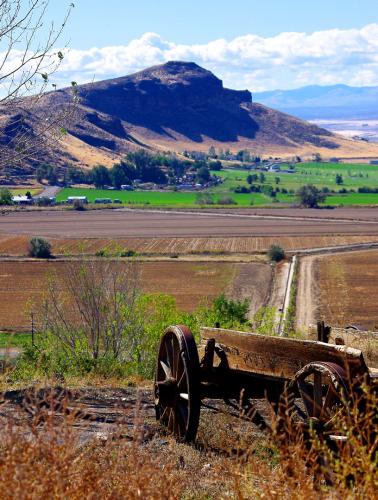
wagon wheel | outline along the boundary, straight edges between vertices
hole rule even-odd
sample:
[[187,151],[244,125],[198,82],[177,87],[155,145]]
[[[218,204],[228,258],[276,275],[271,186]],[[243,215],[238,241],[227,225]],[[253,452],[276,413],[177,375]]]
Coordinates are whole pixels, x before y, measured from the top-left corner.
[[325,438],[329,438],[333,440],[344,440],[343,436],[335,435],[335,426],[337,419],[343,412],[348,411],[346,400],[348,391],[347,386],[347,378],[344,370],[338,364],[327,362],[314,362],[305,366],[297,372],[294,378],[289,385],[286,394],[290,417],[306,435],[311,428]]
[[155,378],[155,398],[156,418],[172,433],[179,439],[189,442],[195,440],[199,422],[201,400],[200,393],[199,372],[200,368],[197,348],[192,333],[187,327],[179,325],[170,327],[165,331],[160,343]]

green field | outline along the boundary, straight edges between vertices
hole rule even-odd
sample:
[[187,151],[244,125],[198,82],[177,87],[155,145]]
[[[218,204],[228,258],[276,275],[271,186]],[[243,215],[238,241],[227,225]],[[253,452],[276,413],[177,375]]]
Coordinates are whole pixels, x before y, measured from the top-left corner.
[[42,190],[37,188],[31,189],[24,188],[22,189],[12,189],[10,190],[13,196],[18,195],[25,195],[28,190],[31,194],[33,196],[37,194]]
[[[329,189],[338,190],[344,187],[347,189],[357,189],[364,186],[373,187],[378,187],[378,165],[358,164],[311,163],[303,163],[295,165],[295,174],[268,172],[264,172],[266,179],[266,183],[276,187],[275,179],[278,177],[280,180],[278,187],[296,191],[301,186],[305,184],[313,184],[318,187],[328,187]],[[223,177],[226,181],[221,185],[212,189],[216,191],[219,189],[226,190],[233,189],[239,185],[246,185],[246,180],[249,174],[259,172],[244,170],[230,170],[232,169],[212,173]],[[343,184],[339,185],[336,184],[336,174],[341,174],[343,178]]]
[[[132,205],[172,206],[179,207],[196,207],[200,206],[196,203],[197,197],[197,192],[151,191],[124,191],[77,188],[66,188],[59,192],[57,197],[57,201],[64,201],[70,196],[86,196],[89,202],[93,202],[97,198],[104,198],[117,199],[121,200],[123,204]],[[242,194],[229,193],[231,192],[218,192],[214,194],[214,203],[217,204],[217,201],[223,196],[227,196],[233,199],[239,205],[243,206],[272,204],[272,202],[270,198],[260,193]]]
[[[319,188],[325,187],[336,192],[326,197],[324,205],[378,205],[378,194],[365,193],[353,193],[339,194],[339,189],[357,189],[364,186],[372,188],[378,187],[378,165],[358,164],[309,163],[296,164],[296,172],[292,174],[276,172],[263,172],[265,177],[264,185],[270,185],[274,188],[284,188],[290,192],[286,194],[278,193],[275,199],[261,193],[234,193],[234,189],[239,186],[248,186],[247,179],[248,175],[259,172],[242,169],[230,169],[213,172],[212,173],[225,179],[223,183],[209,189],[205,191],[212,195],[214,206],[220,206],[219,200],[223,198],[230,198],[236,202],[236,206],[248,207],[253,206],[280,206],[296,203],[295,192],[302,186],[306,184],[313,184]],[[164,191],[124,191],[77,188],[65,188],[57,196],[57,201],[64,201],[70,196],[86,196],[91,204],[98,198],[120,199],[124,205],[150,205],[154,207],[198,207],[198,192]],[[343,178],[343,184],[336,185],[336,174],[341,174]],[[278,177],[280,182],[275,182]],[[261,186],[259,182],[254,183]]]

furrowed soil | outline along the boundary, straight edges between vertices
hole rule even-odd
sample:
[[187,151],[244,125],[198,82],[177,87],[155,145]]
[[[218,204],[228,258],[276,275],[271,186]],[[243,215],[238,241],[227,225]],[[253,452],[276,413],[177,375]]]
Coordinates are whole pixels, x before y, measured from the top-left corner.
[[378,271],[378,250],[354,252],[321,257],[316,260],[319,294],[318,304],[319,318],[324,320],[329,324],[342,327],[352,324],[356,324],[362,327],[361,329],[378,331],[377,281]]
[[[36,235],[53,238],[99,238],[131,238],[160,237],[164,238],[183,237],[187,238],[200,237],[204,238],[213,237],[221,238],[238,236],[251,237],[275,236],[280,237],[294,236],[339,235],[378,235],[378,219],[353,219],[337,218],[337,210],[321,211],[322,217],[309,217],[301,215],[301,211],[293,209],[291,213],[286,215],[280,213],[265,215],[222,213],[189,212],[167,211],[168,212],[119,209],[121,210],[100,210],[79,212],[69,211],[50,211],[8,212],[0,216],[0,235]],[[358,209],[355,216],[358,217]]]
[[[378,242],[378,235],[361,235],[357,236],[339,235],[294,236],[229,237],[178,237],[161,238],[157,237],[137,238],[47,238],[52,245],[52,254],[66,256],[73,255],[94,255],[101,250],[115,256],[119,251],[132,250],[143,255],[170,255],[175,254],[186,255],[199,255],[207,253],[214,256],[224,254],[248,254],[265,253],[271,245],[276,244],[281,246],[287,251],[303,250],[313,248],[323,248],[361,243]],[[21,235],[23,236],[0,235],[0,256],[27,256],[27,244],[31,236]]]
[[[141,279],[141,285],[144,292],[169,294],[175,297],[178,307],[185,311],[192,311],[201,304],[213,299],[223,292],[232,297],[253,299],[252,306],[253,311],[262,305],[268,296],[271,278],[271,269],[269,265],[262,263],[193,262],[163,261],[165,262],[146,262],[140,263]],[[30,329],[30,311],[38,306],[42,301],[47,289],[47,278],[56,272],[59,280],[59,274],[65,272],[65,262],[57,262],[22,261],[10,262],[2,261],[0,265],[0,330],[24,331]],[[240,284],[235,287],[234,283]]]

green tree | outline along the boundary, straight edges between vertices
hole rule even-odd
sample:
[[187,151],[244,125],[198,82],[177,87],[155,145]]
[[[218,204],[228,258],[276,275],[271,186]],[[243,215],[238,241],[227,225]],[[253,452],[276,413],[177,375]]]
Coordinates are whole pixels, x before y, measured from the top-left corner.
[[130,183],[130,181],[126,174],[125,170],[121,164],[114,164],[112,168],[110,170],[110,176],[112,183],[113,187],[117,188],[115,189],[120,189],[121,185],[128,184]]
[[275,182],[277,186],[280,182],[280,177],[275,177]]
[[275,262],[279,262],[285,258],[285,252],[283,248],[278,245],[271,245],[269,249],[268,250],[267,255],[270,260]]
[[258,175],[256,174],[249,174],[246,179],[248,184],[252,184],[252,183],[257,181],[258,179]]
[[266,179],[266,177],[264,173],[260,172],[259,177],[259,179],[260,183],[264,183]]
[[103,187],[111,184],[111,180],[110,175],[108,170],[105,166],[99,165],[95,166],[92,170],[92,174],[93,184],[94,184],[96,188],[103,188]]
[[325,198],[325,194],[321,191],[311,184],[300,187],[296,194],[299,201],[302,206],[310,208],[317,208],[320,203],[324,202]]
[[211,178],[210,170],[206,167],[202,167],[197,171],[197,175],[196,178],[198,183],[202,184],[206,184]]
[[343,178],[341,174],[336,174],[335,181],[337,185],[340,185],[344,183],[344,182]]
[[32,257],[41,258],[51,258],[51,244],[46,240],[40,237],[34,237],[29,241],[28,248],[28,255]]
[[208,156],[211,158],[216,158],[216,153],[215,148],[214,146],[210,146],[208,153]]
[[3,188],[0,188],[0,205],[12,205],[12,196],[11,191],[7,188]]

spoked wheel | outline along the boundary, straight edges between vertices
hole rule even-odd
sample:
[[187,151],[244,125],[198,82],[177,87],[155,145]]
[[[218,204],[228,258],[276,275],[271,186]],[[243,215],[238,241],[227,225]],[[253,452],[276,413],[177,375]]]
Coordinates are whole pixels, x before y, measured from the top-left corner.
[[334,363],[322,362],[313,362],[299,370],[292,381],[289,385],[287,391],[287,403],[289,406],[289,414],[293,421],[306,433],[311,429],[325,438],[329,438],[333,440],[343,440],[346,438],[335,430],[335,424],[337,428],[337,419],[341,416],[343,412],[348,411],[346,403],[346,399],[348,391],[345,371],[338,365]]
[[200,409],[200,383],[199,372],[200,368],[197,347],[191,332],[186,326],[170,326],[165,332],[160,343],[155,378],[155,399],[156,417],[169,431],[181,440],[189,442],[195,439],[199,423]]

